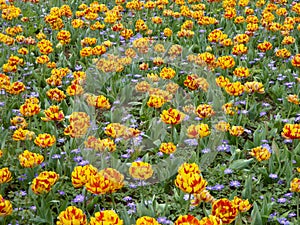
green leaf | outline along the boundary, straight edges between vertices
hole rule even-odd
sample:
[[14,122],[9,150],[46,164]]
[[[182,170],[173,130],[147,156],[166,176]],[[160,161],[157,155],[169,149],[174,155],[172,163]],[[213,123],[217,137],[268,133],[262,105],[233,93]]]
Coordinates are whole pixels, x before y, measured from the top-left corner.
[[161,140],[159,139],[156,140],[152,143],[158,147],[161,145]]
[[238,170],[243,169],[249,166],[249,164],[253,162],[255,160],[252,158],[250,159],[240,159],[233,162],[229,167],[230,168],[236,170]]
[[253,205],[253,209],[251,214],[251,218],[253,219],[251,223],[251,225],[262,225],[262,220],[260,212],[258,206],[256,202],[254,202]]
[[276,142],[275,141],[274,139],[272,142],[272,151],[273,149],[278,160],[279,158],[280,160],[280,150]]
[[252,195],[252,177],[253,176],[249,175],[246,180],[245,183],[245,188],[242,192],[242,198],[245,199],[251,199]]

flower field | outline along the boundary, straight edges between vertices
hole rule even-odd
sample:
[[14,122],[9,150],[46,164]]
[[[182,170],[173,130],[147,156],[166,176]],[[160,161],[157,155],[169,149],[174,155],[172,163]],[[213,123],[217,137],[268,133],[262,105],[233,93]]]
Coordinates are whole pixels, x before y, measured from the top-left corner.
[[234,224],[239,225],[300,224],[300,112],[299,108],[300,80],[300,1],[282,0],[131,0],[100,1],[50,0],[0,0],[0,126],[0,225],[24,225],[54,224],[61,225],[189,225],[211,225]]

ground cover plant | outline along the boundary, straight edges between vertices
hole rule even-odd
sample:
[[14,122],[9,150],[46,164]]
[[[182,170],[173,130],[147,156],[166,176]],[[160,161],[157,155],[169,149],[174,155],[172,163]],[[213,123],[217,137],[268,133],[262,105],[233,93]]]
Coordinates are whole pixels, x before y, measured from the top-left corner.
[[0,0],[0,117],[1,121],[0,148],[0,224],[72,224],[83,225],[112,224],[121,225],[172,224],[176,225],[229,224],[300,224],[299,202],[300,182],[300,113],[299,109],[300,55],[300,2],[287,0],[180,0],[134,1],[118,0],[113,1],[35,0],[11,1]]

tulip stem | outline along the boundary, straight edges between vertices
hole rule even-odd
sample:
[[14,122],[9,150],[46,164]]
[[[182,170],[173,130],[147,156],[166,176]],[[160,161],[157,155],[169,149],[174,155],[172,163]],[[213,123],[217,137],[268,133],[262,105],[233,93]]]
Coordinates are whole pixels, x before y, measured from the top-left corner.
[[191,197],[191,193],[189,193],[189,195],[186,209],[184,215],[187,215],[188,212],[190,207]]
[[171,125],[171,140],[174,144],[175,142],[174,137],[175,129],[175,125]]
[[84,195],[83,204],[83,210],[86,211],[86,204],[87,192],[86,188],[83,188],[83,197]]
[[239,213],[236,218],[235,223],[235,225],[242,225],[242,221],[241,214]]
[[113,193],[110,193],[111,198],[112,202],[113,209],[116,211],[116,205]]
[[299,213],[299,209],[300,197],[298,191],[297,194],[296,198],[297,212],[297,221],[300,221],[299,219],[300,219]]

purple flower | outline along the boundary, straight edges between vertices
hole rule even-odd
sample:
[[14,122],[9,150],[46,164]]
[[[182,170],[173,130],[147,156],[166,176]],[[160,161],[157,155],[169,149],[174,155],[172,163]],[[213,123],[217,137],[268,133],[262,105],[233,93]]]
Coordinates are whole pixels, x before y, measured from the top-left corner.
[[27,175],[26,174],[22,174],[18,179],[19,181],[23,181],[27,179]]
[[131,215],[129,214],[133,214],[137,211],[135,210],[133,210],[131,209],[127,211],[128,214]]
[[61,195],[65,195],[65,192],[61,190],[58,190],[58,193]]
[[128,154],[122,154],[121,157],[126,159],[130,158],[131,155],[127,153]]
[[263,112],[260,112],[260,117],[262,117],[266,115],[267,113],[265,111],[261,111]]
[[291,140],[293,139],[285,139],[283,142],[286,144],[294,142]]
[[197,146],[198,144],[198,143],[197,139],[188,139],[184,140],[185,143],[190,146]]
[[129,187],[133,189],[134,189],[138,186],[137,185],[132,183],[128,185],[130,186]]
[[244,130],[247,134],[251,134],[252,132],[252,131],[248,129],[244,129]]
[[214,189],[215,188],[211,186],[207,186],[206,189],[210,191]]
[[234,187],[235,188],[240,187],[241,183],[238,181],[231,181],[229,184],[230,187]]
[[222,152],[226,151],[224,152],[230,152],[230,147],[231,149],[230,145],[229,145],[225,143],[223,143],[223,144],[217,147],[217,151]]
[[279,185],[283,185],[285,183],[284,180],[280,180],[277,182]]
[[132,197],[128,196],[126,196],[122,199],[125,201],[131,201],[132,199]]
[[78,71],[82,69],[82,66],[80,65],[76,65],[75,68],[76,71]]
[[169,220],[165,217],[158,217],[157,219],[158,223],[165,224],[171,224],[171,221]]
[[61,155],[57,154],[55,154],[50,158],[55,159],[60,159],[61,157]]
[[133,202],[131,202],[126,205],[131,209],[136,209],[136,204]]
[[84,201],[84,195],[80,194],[76,196],[72,201],[72,202],[76,203],[80,203]]
[[244,115],[248,114],[248,111],[246,110],[242,110],[240,111],[242,115],[243,113]]
[[224,170],[224,174],[232,174],[233,172],[233,170],[229,168],[227,168]]
[[288,216],[289,218],[294,217],[296,217],[298,215],[294,212],[292,212],[288,214]]
[[293,193],[291,192],[287,192],[289,193],[284,194],[284,197],[288,197],[289,198],[293,197]]
[[279,203],[286,203],[287,199],[286,201],[286,198],[280,198],[276,201]]
[[217,190],[222,190],[224,187],[224,185],[220,184],[218,184],[214,186],[214,190],[219,191]]
[[80,162],[83,158],[81,156],[77,156],[72,159],[76,162]]
[[268,220],[268,221],[272,221],[273,220],[276,215],[277,217],[277,212],[273,212],[275,213],[270,214]]
[[261,145],[263,146],[262,147],[267,149],[271,154],[272,152],[272,150],[270,145],[266,143]]
[[271,174],[268,176],[272,179],[277,179],[278,177],[278,175],[276,174]]
[[83,166],[87,165],[88,163],[89,165],[89,161],[88,160],[84,160],[80,162],[79,161],[78,165]]
[[209,153],[211,150],[208,148],[206,148],[201,151],[203,154]]
[[66,140],[63,138],[61,138],[57,140],[59,143],[62,143]]
[[22,190],[20,192],[21,197],[22,196],[26,196],[27,194],[27,192]]
[[288,218],[283,218],[285,217],[281,218],[277,218],[277,220],[280,224],[287,225],[291,223],[286,219]]
[[157,152],[157,156],[162,157],[164,154],[161,152]]

